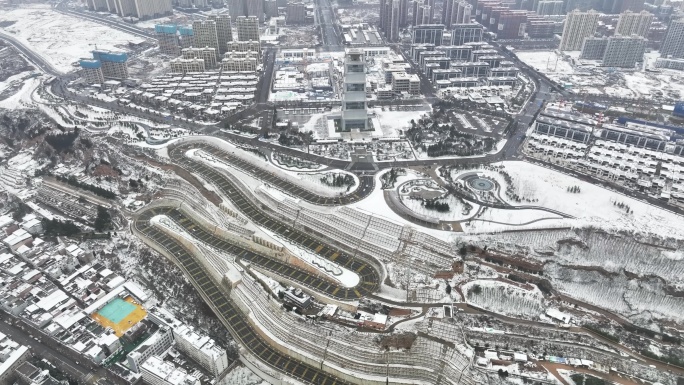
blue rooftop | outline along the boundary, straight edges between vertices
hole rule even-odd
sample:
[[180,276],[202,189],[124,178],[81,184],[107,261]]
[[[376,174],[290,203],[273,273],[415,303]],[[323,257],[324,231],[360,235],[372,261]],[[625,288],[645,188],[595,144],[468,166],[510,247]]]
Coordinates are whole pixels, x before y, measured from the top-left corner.
[[188,36],[193,36],[193,31],[191,27],[179,27],[179,29],[178,29],[181,35]]
[[99,60],[93,59],[82,59],[78,62],[82,68],[94,69],[101,68],[101,63]]
[[157,33],[172,34],[176,34],[177,30],[178,29],[176,25],[162,25],[159,24],[155,25],[155,32]]
[[104,62],[108,62],[125,63],[128,59],[127,53],[121,52],[115,52],[99,50],[92,51],[94,59]]

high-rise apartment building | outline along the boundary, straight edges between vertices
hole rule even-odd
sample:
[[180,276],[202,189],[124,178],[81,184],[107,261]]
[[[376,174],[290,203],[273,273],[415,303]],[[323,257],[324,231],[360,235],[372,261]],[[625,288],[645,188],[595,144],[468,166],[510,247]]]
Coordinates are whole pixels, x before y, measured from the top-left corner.
[[126,53],[120,52],[115,52],[103,50],[92,50],[93,58],[101,63],[101,69],[104,78],[123,80],[129,78],[127,64],[128,57]]
[[535,10],[538,15],[562,15],[564,8],[564,1],[539,1]]
[[457,5],[456,10],[457,12],[455,16],[452,20],[452,24],[467,24],[471,22],[473,9],[472,5],[465,1],[460,1]]
[[459,46],[463,45],[467,43],[476,42],[481,42],[483,35],[483,26],[477,23],[469,23],[465,24],[457,24],[453,25],[451,45]]
[[599,13],[593,10],[586,12],[582,12],[578,10],[575,10],[567,14],[559,48],[560,51],[576,51],[581,50],[585,38],[594,36],[596,30],[598,25]]
[[413,33],[412,44],[431,44],[437,46],[442,45],[442,39],[444,32],[444,25],[440,24],[427,24],[418,26],[413,29]]
[[193,47],[206,47],[213,48],[215,52],[219,52],[219,46],[216,22],[212,20],[195,20],[192,25],[194,40]]
[[159,44],[159,48],[161,53],[172,56],[180,56],[180,40],[177,32],[178,28],[174,25],[155,25],[155,34]]
[[233,40],[231,24],[231,17],[227,14],[221,14],[217,15],[211,15],[207,18],[215,23],[217,42],[217,51],[219,56],[223,55],[227,49],[227,44]]
[[182,26],[178,28],[180,49],[193,47],[194,41],[194,34],[193,30],[191,26]]
[[305,21],[306,13],[306,5],[301,2],[288,2],[286,10],[286,22],[289,24],[303,23]]
[[579,58],[587,60],[601,60],[604,67],[630,68],[634,68],[637,63],[642,62],[647,42],[646,38],[635,35],[630,36],[614,35],[616,36],[598,38],[594,37],[586,38]]
[[104,77],[102,72],[101,65],[100,61],[93,59],[80,59],[79,63],[82,70],[83,76],[84,81],[89,84],[100,84],[104,83]]
[[234,20],[241,16],[255,16],[260,23],[264,21],[264,0],[228,0],[228,6],[231,18]]
[[266,17],[268,18],[277,17],[278,15],[278,8],[277,1],[275,0],[265,0],[264,3],[264,12]]
[[171,0],[87,0],[88,9],[95,11],[103,11],[115,13],[122,17],[134,17],[140,19],[149,19],[172,14],[172,7]]
[[627,11],[627,12],[620,14],[616,28],[615,33],[617,35],[630,36],[635,35],[645,37],[647,36],[654,16],[650,12],[644,11],[638,13]]
[[410,0],[398,0],[399,2],[399,28],[404,28],[408,25],[409,1]]
[[348,49],[345,54],[344,65],[344,81],[342,99],[342,110],[339,130],[343,132],[349,132],[353,130],[359,130],[364,131],[369,129],[366,99],[366,92],[365,88],[366,80],[366,72],[365,56],[362,49]]
[[243,41],[250,41],[248,40],[258,41],[260,40],[259,31],[259,21],[257,17],[253,16],[239,16],[236,20],[238,40]]
[[442,22],[448,30],[455,24],[470,23],[472,12],[472,5],[464,0],[445,0],[442,16]]
[[662,57],[666,58],[671,56],[673,58],[684,58],[684,18],[670,20],[666,35],[661,47],[660,52]]
[[602,60],[606,50],[606,47],[608,43],[608,39],[604,37],[599,38],[595,37],[590,37],[585,39],[580,55],[580,59],[589,60]]
[[122,17],[134,17],[140,19],[148,19],[165,16],[172,14],[172,5],[171,0],[113,0],[106,3],[109,12],[115,13]]
[[605,53],[602,61],[602,65],[607,67],[630,68],[634,68],[637,62],[642,62],[647,42],[646,38],[634,35],[632,36],[613,36],[608,38],[608,42],[606,46]]

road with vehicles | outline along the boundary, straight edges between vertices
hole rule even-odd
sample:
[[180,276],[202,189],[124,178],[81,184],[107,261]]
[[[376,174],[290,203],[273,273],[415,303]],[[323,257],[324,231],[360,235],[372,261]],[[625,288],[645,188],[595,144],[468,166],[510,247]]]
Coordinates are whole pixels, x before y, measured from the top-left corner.
[[336,25],[334,9],[332,7],[330,0],[315,0],[315,16],[316,24],[319,26],[322,40],[322,49],[326,51],[340,51],[345,48],[342,44],[341,37],[336,29]]
[[275,173],[264,172],[263,169],[225,150],[218,148],[207,143],[197,142],[190,145],[184,145],[173,148],[170,153],[174,160],[178,161],[182,161],[186,158],[183,152],[191,149],[199,149],[227,163],[260,180],[266,184],[287,192],[300,199],[313,204],[324,206],[334,206],[345,205],[357,202],[363,199],[372,193],[375,188],[375,178],[371,175],[363,175],[359,177],[360,184],[353,190],[349,193],[332,197],[321,196],[301,187],[301,186],[286,179]]
[[343,385],[347,383],[322,370],[303,363],[280,352],[266,342],[246,320],[243,313],[230,298],[227,291],[215,283],[211,276],[192,254],[174,239],[150,224],[149,220],[154,214],[154,210],[148,210],[135,220],[133,225],[136,230],[155,243],[157,248],[164,251],[167,256],[171,256],[184,273],[227,328],[233,338],[237,341],[251,353],[272,368],[287,375],[310,384],[323,385]]

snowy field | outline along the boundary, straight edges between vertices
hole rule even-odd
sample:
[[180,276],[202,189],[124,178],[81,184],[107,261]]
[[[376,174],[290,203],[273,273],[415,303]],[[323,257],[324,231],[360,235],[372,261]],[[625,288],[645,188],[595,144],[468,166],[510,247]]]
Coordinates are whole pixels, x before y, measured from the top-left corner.
[[[535,201],[531,203],[511,203],[515,205],[534,205],[556,210],[575,217],[575,219],[546,220],[515,228],[537,228],[571,226],[575,227],[592,225],[606,229],[628,230],[656,234],[666,237],[684,238],[684,217],[656,207],[613,191],[531,163],[518,161],[506,161],[495,165],[504,165],[504,170],[511,176],[514,189],[523,197]],[[473,220],[473,226],[468,230],[476,232],[504,230],[511,227],[482,222],[477,224]],[[509,210],[492,210],[489,215],[485,215],[483,219],[505,223],[513,213]],[[623,209],[616,206],[614,202],[629,206],[633,212],[629,214]],[[580,193],[571,193],[566,190],[574,185],[580,187]],[[553,217],[545,212],[544,216]]]
[[524,318],[537,319],[544,311],[543,295],[538,290],[532,291],[523,289],[507,283],[491,280],[476,280],[463,285],[462,290],[466,296],[467,302],[488,310],[498,313],[511,316],[520,316]]
[[[663,70],[659,73],[641,71],[637,72],[628,72],[624,71],[612,72],[605,68],[598,67],[596,61],[578,61],[579,52],[565,52],[565,55],[559,55],[554,51],[515,51],[519,59],[560,84],[570,84],[572,92],[600,95],[606,94],[611,96],[635,98],[654,96],[657,91],[662,92],[663,97],[678,100],[684,93],[684,78],[679,71]],[[655,60],[659,57],[659,53],[646,53],[644,67],[649,68],[654,66]],[[572,65],[571,60],[575,61],[579,65]]]
[[4,9],[0,14],[0,22],[13,22],[15,23],[0,29],[3,32],[10,34],[33,50],[49,62],[59,71],[65,73],[75,69],[71,64],[84,57],[92,57],[90,53],[95,47],[95,43],[98,49],[123,50],[129,42],[139,43],[145,40],[136,36],[72,16],[61,14],[51,9],[51,5],[33,4],[11,9]]
[[388,110],[384,111],[380,108],[369,109],[369,113],[375,113],[377,119],[380,123],[383,134],[383,137],[399,137],[399,130],[405,131],[411,127],[411,120],[417,121],[425,114],[429,112],[428,110],[404,111],[392,111]]

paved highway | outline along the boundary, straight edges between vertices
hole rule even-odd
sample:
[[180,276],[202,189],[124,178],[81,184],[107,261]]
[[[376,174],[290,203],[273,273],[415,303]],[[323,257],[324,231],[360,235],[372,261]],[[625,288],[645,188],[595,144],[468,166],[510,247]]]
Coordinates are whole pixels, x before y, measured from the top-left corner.
[[334,11],[331,4],[330,0],[315,0],[315,14],[317,23],[320,28],[323,50],[330,51],[339,51],[344,48],[341,43],[341,37],[335,27],[336,24]]
[[216,158],[220,159],[269,185],[274,186],[307,202],[318,205],[331,206],[345,205],[360,201],[372,193],[375,188],[375,180],[372,175],[359,177],[360,185],[355,188],[351,193],[335,197],[327,197],[316,194],[308,190],[303,188],[299,185],[282,178],[279,174],[266,172],[261,168],[231,153],[218,148],[209,144],[196,142],[191,144],[181,145],[173,148],[169,153],[174,161],[182,161],[186,158],[184,153],[191,149],[200,149],[205,152],[210,154]]
[[133,223],[137,231],[156,242],[157,247],[163,249],[177,261],[175,261],[228,329],[233,338],[264,363],[276,370],[284,373],[306,383],[320,385],[343,385],[348,383],[317,368],[310,366],[281,353],[266,342],[261,337],[245,319],[244,315],[223,289],[216,284],[201,264],[196,261],[191,253],[183,247],[174,239],[165,234],[158,229],[151,226],[145,218],[149,218],[150,210],[145,213]]

